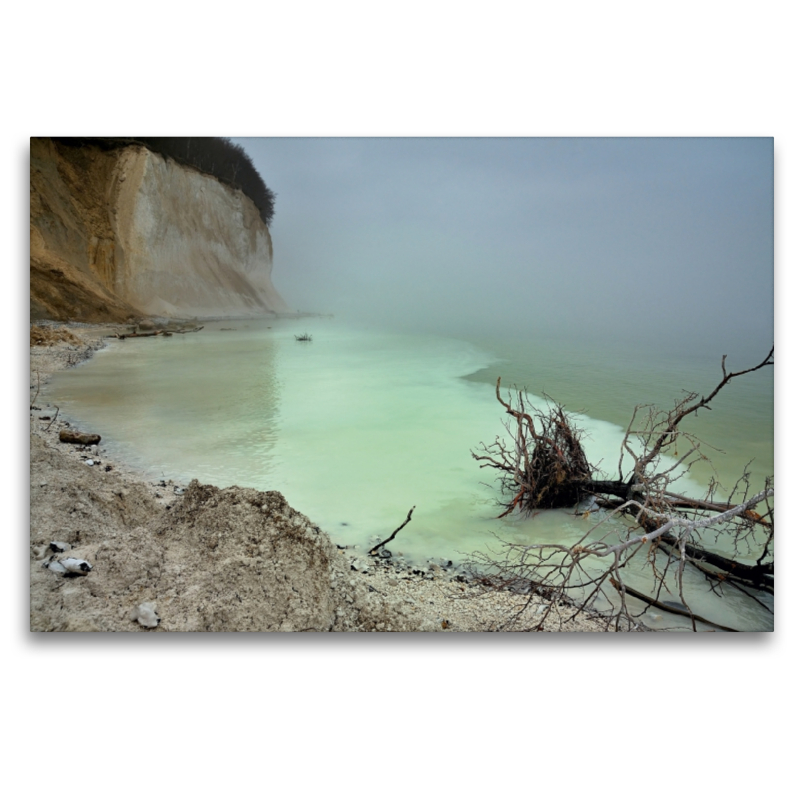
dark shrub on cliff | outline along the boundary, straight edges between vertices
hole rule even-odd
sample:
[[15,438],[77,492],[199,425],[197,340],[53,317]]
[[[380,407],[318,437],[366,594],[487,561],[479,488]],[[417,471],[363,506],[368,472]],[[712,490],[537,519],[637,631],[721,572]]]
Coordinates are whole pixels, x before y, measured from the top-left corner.
[[52,137],[58,142],[71,146],[93,145],[105,149],[113,149],[133,144],[141,144],[156,153],[215,177],[227,185],[240,190],[254,202],[264,223],[269,225],[273,219],[275,195],[266,185],[248,155],[241,146],[221,137],[114,137],[82,138]]

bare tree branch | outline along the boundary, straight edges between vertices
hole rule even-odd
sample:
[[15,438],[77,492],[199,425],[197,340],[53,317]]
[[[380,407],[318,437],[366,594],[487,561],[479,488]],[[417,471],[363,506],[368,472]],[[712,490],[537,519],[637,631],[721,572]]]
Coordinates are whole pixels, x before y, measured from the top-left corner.
[[[553,604],[569,598],[580,611],[604,606],[613,610],[608,619],[617,629],[642,627],[625,600],[629,594],[656,606],[661,590],[678,593],[690,619],[722,627],[693,613],[686,597],[686,568],[698,571],[713,592],[729,584],[769,611],[763,599],[742,587],[769,594],[774,592],[774,525],[772,480],[768,479],[763,491],[751,492],[747,467],[726,501],[717,498],[719,486],[713,479],[704,498],[686,497],[671,486],[700,460],[708,460],[701,450],[708,445],[678,426],[690,415],[704,408],[734,379],[773,365],[774,346],[764,360],[750,368],[729,373],[722,357],[722,378],[707,396],[688,393],[665,412],[653,406],[637,406],[621,441],[616,481],[598,475],[584,455],[580,431],[564,408],[546,397],[546,408],[537,410],[523,391],[503,399],[498,378],[495,395],[510,419],[505,425],[511,444],[499,437],[490,445],[482,444],[473,457],[483,466],[495,470],[504,499],[501,518],[515,511],[531,515],[542,509],[570,507],[589,500],[590,508],[581,515],[596,521],[573,545],[502,542],[501,554],[473,554],[473,565],[498,586],[527,581],[533,590]],[[654,598],[628,586],[620,571],[633,564],[648,564],[657,594]],[[703,534],[713,533],[726,556],[709,551],[704,544]],[[748,554],[761,553],[753,564]],[[749,560],[739,559],[740,550]]]

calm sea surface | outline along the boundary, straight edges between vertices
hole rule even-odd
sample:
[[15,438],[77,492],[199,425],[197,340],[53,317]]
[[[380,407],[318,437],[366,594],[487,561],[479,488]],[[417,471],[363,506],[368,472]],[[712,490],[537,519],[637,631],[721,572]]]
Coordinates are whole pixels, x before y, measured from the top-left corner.
[[[562,511],[547,512],[530,519],[498,520],[497,494],[490,475],[471,456],[471,451],[505,433],[493,386],[500,375],[505,387],[526,387],[533,396],[548,395],[580,415],[590,462],[615,473],[621,437],[637,402],[669,406],[683,389],[708,393],[720,379],[720,353],[700,349],[655,355],[646,348],[610,346],[597,342],[566,343],[552,338],[467,340],[360,328],[334,319],[305,319],[268,322],[220,322],[192,335],[115,341],[85,364],[57,375],[46,391],[45,402],[59,405],[64,416],[100,434],[110,454],[134,464],[152,476],[277,490],[340,543],[367,546],[375,536],[387,537],[416,505],[413,519],[391,546],[411,560],[436,556],[460,561],[471,552],[497,546],[494,534],[516,541],[572,541],[590,524]],[[756,492],[773,470],[773,375],[771,367],[733,382],[712,405],[713,411],[698,414],[686,427],[706,442],[719,481],[730,490],[747,463]],[[729,626],[752,630],[771,630],[773,617],[747,598],[730,592],[721,600],[711,597],[699,580],[696,611]],[[682,481],[680,488],[698,495],[713,474],[709,461]],[[738,370],[758,362],[766,353],[744,348],[728,366]],[[296,342],[295,335],[307,331],[314,336],[311,343]],[[648,619],[654,627],[676,621]]]

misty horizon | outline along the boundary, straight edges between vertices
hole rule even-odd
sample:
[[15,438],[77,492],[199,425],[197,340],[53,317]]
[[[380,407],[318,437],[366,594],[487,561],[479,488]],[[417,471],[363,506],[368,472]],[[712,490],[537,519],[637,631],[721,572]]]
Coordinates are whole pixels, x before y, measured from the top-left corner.
[[456,335],[585,338],[656,343],[670,350],[690,347],[764,349],[773,339],[773,140],[769,138],[237,138],[277,198],[271,229],[274,247],[273,283],[289,305],[303,311],[334,314],[362,323]]

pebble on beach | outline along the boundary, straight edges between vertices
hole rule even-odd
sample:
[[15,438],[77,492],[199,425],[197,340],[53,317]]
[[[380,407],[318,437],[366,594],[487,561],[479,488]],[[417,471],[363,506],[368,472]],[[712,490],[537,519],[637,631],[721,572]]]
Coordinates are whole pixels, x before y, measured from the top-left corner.
[[92,570],[92,566],[85,560],[70,557],[52,561],[45,565],[52,571],[62,575],[66,574],[83,576],[88,574]]
[[154,602],[146,602],[138,605],[131,616],[132,619],[137,622],[145,628],[154,628],[162,621],[156,612],[156,606]]

